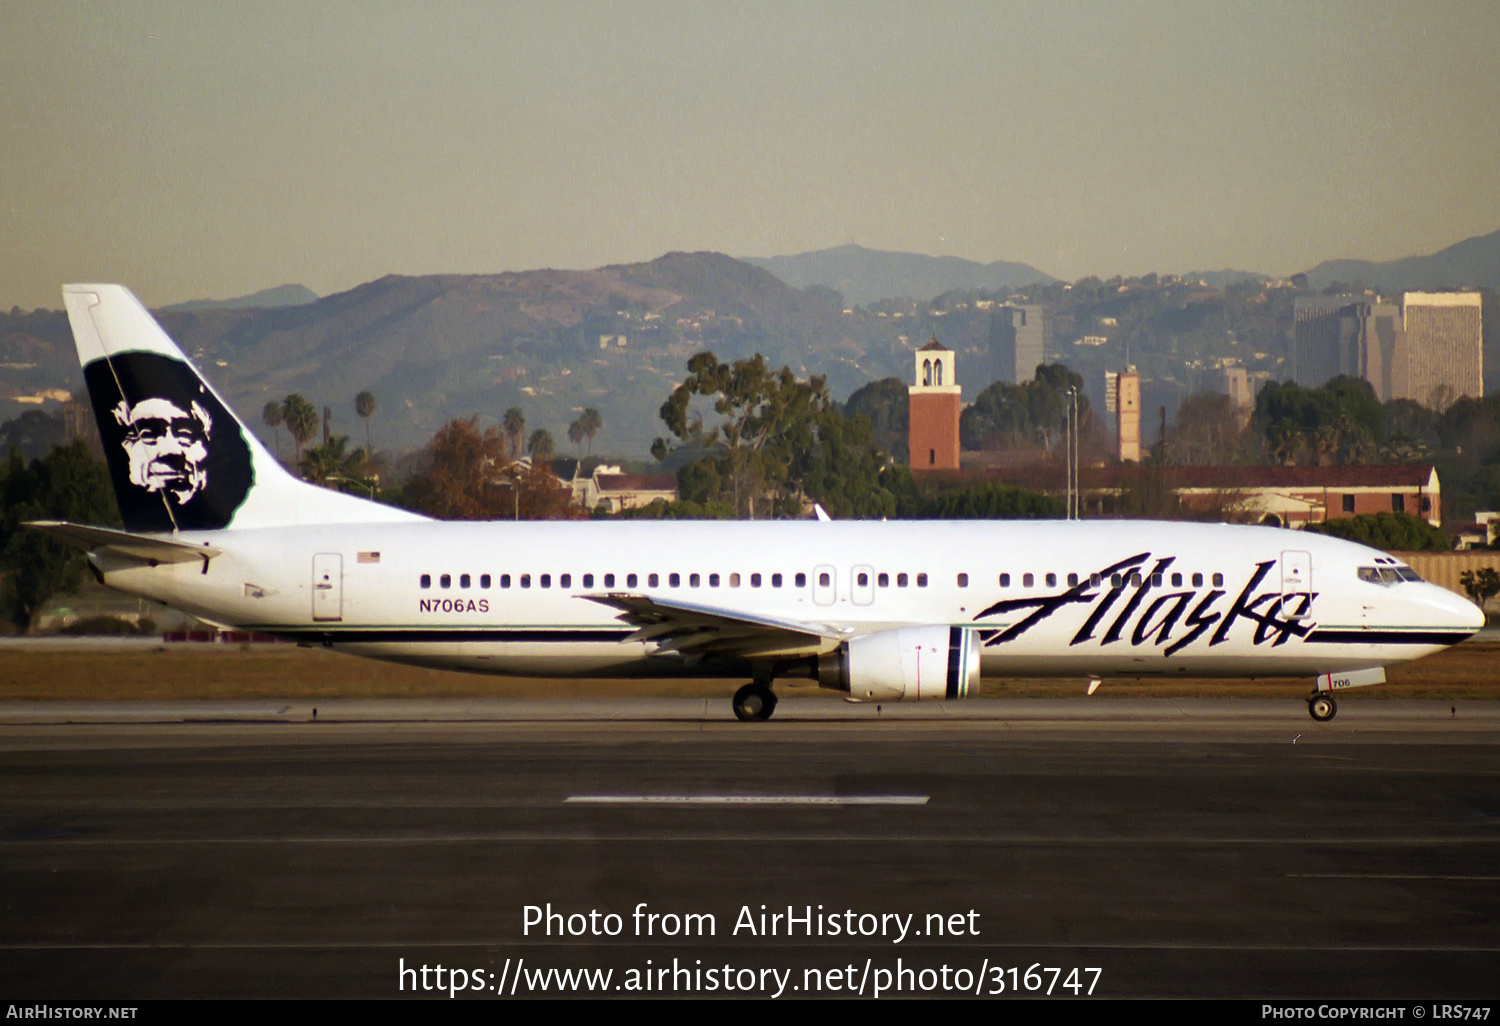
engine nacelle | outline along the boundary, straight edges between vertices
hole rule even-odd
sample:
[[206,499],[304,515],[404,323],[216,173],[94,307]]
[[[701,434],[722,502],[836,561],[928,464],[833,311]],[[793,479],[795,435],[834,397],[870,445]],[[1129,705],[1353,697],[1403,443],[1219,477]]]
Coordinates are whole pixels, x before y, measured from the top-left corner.
[[818,657],[818,680],[821,687],[846,692],[852,701],[916,701],[967,697],[978,686],[980,667],[979,649],[972,631],[960,627],[925,626],[901,628],[858,637],[843,643],[837,653]]

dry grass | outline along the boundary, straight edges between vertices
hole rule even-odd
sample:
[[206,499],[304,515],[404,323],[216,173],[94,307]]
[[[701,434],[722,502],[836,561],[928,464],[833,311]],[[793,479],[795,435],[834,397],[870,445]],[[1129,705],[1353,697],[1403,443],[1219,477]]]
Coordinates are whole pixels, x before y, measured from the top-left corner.
[[[438,697],[723,697],[731,693],[741,680],[700,680],[623,681],[501,678],[419,668],[353,658],[322,650],[279,645],[238,646],[178,644],[143,648],[105,648],[75,651],[0,648],[0,700],[123,700],[369,698]],[[1392,670],[1387,685],[1348,692],[1348,697],[1474,699],[1500,698],[1500,643],[1474,640],[1422,661]],[[1308,694],[1311,682],[1301,678],[1254,680],[1106,680],[1095,697],[1288,697]],[[1063,697],[1084,695],[1084,683],[1079,680],[1012,680],[985,682],[984,697]],[[812,689],[809,681],[785,680],[777,688]]]

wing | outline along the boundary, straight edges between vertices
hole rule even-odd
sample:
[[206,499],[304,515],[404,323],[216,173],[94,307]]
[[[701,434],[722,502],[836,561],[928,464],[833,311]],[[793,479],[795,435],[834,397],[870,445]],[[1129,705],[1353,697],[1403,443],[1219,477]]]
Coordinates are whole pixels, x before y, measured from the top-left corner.
[[620,619],[637,628],[627,641],[655,641],[661,650],[676,651],[690,657],[716,656],[750,660],[803,658],[835,651],[850,631],[827,625],[778,620],[725,609],[630,593],[581,596],[620,611]]
[[120,530],[52,521],[29,522],[23,525],[45,532],[63,543],[89,551],[101,550],[146,563],[177,563],[201,560],[205,561],[220,554],[222,550],[205,544],[195,545],[180,541],[148,535],[140,535]]

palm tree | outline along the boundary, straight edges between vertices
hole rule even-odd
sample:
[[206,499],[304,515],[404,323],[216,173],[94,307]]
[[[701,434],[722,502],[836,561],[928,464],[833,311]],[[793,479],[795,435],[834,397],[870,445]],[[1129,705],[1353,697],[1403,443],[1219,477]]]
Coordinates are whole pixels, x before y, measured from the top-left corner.
[[372,392],[365,390],[357,394],[354,401],[356,412],[365,422],[367,438],[366,450],[367,456],[372,452],[369,420],[376,408],[376,399]]
[[302,447],[316,434],[319,424],[317,409],[307,400],[299,394],[294,393],[287,396],[283,408],[283,419],[296,444],[297,459],[300,465],[302,455]]
[[263,409],[263,420],[266,425],[272,427],[277,456],[279,460],[279,428],[284,422],[284,405],[272,399],[266,403]]
[[582,443],[584,438],[584,431],[582,425],[582,417],[576,419],[569,425],[568,432],[568,440],[576,447],[582,447]]
[[506,410],[503,419],[503,429],[510,442],[512,459],[520,455],[522,447],[522,441],[525,437],[525,416],[520,407],[512,407]]
[[369,466],[365,450],[347,451],[347,436],[332,435],[325,444],[308,449],[298,465],[306,481],[340,490],[350,490],[347,486],[366,491],[373,496],[374,484],[370,479]]
[[527,446],[528,451],[534,463],[541,463],[550,460],[555,452],[555,445],[550,432],[545,429],[537,429],[531,436]]
[[602,417],[596,408],[585,408],[578,422],[588,442],[588,454],[591,455],[592,441],[603,425]]

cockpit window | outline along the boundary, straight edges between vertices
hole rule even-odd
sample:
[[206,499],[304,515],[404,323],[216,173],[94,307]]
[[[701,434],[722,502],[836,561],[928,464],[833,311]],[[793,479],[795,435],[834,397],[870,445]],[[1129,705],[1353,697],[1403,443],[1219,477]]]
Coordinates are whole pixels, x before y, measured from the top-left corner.
[[1407,567],[1379,567],[1367,566],[1358,568],[1358,576],[1360,580],[1370,583],[1389,586],[1408,581],[1420,582],[1421,578],[1416,572]]

